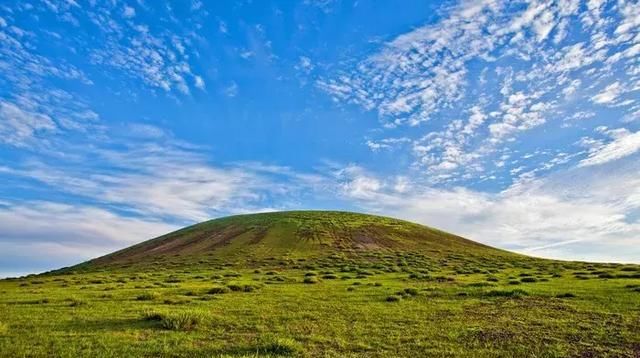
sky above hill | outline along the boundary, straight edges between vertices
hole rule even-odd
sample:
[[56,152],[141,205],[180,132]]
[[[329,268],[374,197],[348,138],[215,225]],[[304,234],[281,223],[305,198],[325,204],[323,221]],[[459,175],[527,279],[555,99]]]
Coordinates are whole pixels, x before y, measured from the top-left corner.
[[0,276],[42,271],[83,261],[195,222],[236,213],[296,209],[339,209],[384,214],[435,226],[487,244],[527,254],[553,258],[640,263],[640,3],[632,1],[386,1],[179,1],[164,3],[153,1],[9,0],[0,6]]

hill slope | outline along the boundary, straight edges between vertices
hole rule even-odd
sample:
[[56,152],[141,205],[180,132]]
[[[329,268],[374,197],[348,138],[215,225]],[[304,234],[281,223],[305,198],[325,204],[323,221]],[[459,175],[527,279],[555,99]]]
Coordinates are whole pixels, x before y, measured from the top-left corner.
[[83,266],[97,267],[148,263],[169,258],[187,263],[205,257],[219,258],[225,261],[288,257],[292,258],[325,256],[338,253],[353,256],[359,256],[372,252],[419,252],[435,258],[445,255],[481,255],[487,257],[513,255],[439,230],[413,223],[392,218],[347,212],[325,211],[290,211],[231,216],[201,223],[152,239],[91,261]]
[[0,280],[0,357],[284,357],[640,357],[640,266],[544,260],[498,250],[435,229],[395,219],[343,212],[283,212],[229,217],[198,224],[67,269],[19,279]]

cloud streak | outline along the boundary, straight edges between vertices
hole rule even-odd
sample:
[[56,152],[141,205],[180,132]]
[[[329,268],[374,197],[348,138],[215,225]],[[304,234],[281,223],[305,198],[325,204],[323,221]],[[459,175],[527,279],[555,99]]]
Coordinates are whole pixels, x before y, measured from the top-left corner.
[[0,207],[0,252],[0,274],[4,272],[27,272],[40,271],[58,268],[62,265],[70,265],[123,248],[143,240],[155,237],[178,228],[160,221],[140,218],[126,217],[107,210],[91,206],[59,204],[54,202],[32,201],[26,202],[6,203]]
[[153,127],[143,126],[143,130],[139,134],[152,136],[128,138],[113,138],[100,144],[94,143],[87,145],[64,143],[66,147],[73,146],[80,155],[52,165],[39,160],[30,160],[20,166],[0,167],[0,174],[29,179],[48,186],[52,189],[70,195],[87,198],[99,204],[112,205],[139,215],[183,222],[197,222],[222,214],[261,209],[263,203],[280,196],[285,196],[300,188],[287,186],[294,182],[312,181],[314,177],[296,173],[285,167],[259,165],[250,163],[239,163],[227,165],[213,165],[206,158],[206,148],[192,147]]
[[627,157],[639,151],[640,151],[640,131],[636,132],[631,132],[623,128],[618,130],[609,130],[604,128],[599,131],[611,136],[611,141],[605,145],[599,142],[596,142],[598,145],[591,149],[589,155],[578,164],[581,166],[586,166],[599,165]]
[[[633,16],[638,13],[638,5],[626,2],[538,1],[487,1],[465,1],[441,9],[441,16],[434,22],[397,36],[354,65],[349,62],[342,65],[343,72],[319,79],[316,85],[339,103],[354,104],[377,113],[381,123],[380,138],[371,138],[367,143],[371,150],[378,151],[395,136],[384,137],[384,133],[399,132],[401,127],[409,127],[414,165],[425,171],[435,183],[465,185],[490,178],[502,179],[507,186],[513,179],[505,169],[521,167],[527,153],[512,149],[526,142],[543,142],[539,127],[549,131],[569,131],[577,124],[558,120],[589,108],[597,119],[606,108],[614,108],[618,117],[632,116],[637,109],[637,92],[640,88],[640,68],[637,64],[640,42]],[[594,129],[601,124],[595,121],[584,121],[580,125]],[[572,163],[580,160],[579,148],[574,148]],[[506,154],[510,161],[498,159]]]

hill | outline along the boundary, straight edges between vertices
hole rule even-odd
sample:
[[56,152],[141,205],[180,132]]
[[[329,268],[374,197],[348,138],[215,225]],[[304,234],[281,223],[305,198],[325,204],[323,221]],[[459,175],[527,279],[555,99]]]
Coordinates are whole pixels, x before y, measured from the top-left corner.
[[347,212],[325,211],[290,211],[232,216],[205,222],[182,229],[99,258],[79,266],[83,268],[98,267],[121,267],[133,264],[137,266],[169,260],[175,263],[181,262],[188,265],[203,259],[219,259],[226,262],[263,260],[267,258],[287,258],[291,259],[337,255],[354,258],[362,256],[369,258],[371,253],[384,253],[415,252],[430,258],[481,256],[485,258],[501,256],[515,257],[515,255],[435,229],[406,221],[385,217]]
[[157,357],[416,357],[636,357],[640,356],[640,266],[545,260],[499,250],[428,227],[391,218],[343,212],[298,211],[234,216],[201,223],[78,265],[44,274],[0,281],[0,357],[152,356]]

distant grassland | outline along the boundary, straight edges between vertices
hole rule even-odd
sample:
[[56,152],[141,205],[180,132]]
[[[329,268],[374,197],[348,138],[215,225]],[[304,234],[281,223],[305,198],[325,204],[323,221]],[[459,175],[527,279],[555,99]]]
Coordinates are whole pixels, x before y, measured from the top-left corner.
[[0,281],[0,357],[77,357],[81,356],[120,357],[138,356],[157,357],[280,356],[361,357],[640,357],[640,265],[596,264],[535,259],[486,247],[430,228],[391,219],[347,213],[297,212],[232,217],[200,224],[75,267],[43,275]]

